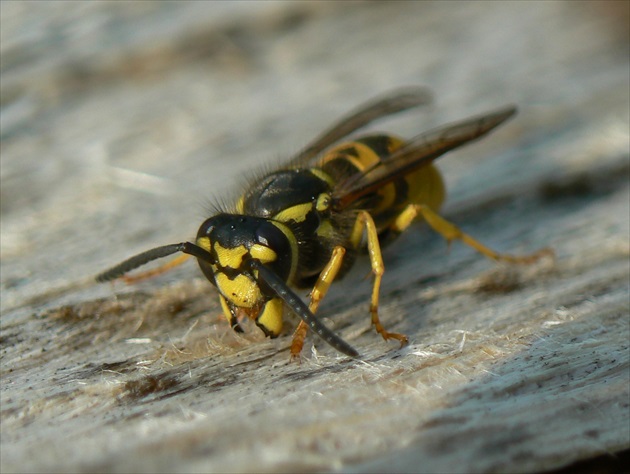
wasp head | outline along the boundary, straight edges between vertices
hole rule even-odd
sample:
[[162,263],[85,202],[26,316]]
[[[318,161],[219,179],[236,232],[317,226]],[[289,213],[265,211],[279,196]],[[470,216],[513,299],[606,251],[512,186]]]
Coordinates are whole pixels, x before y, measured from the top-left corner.
[[206,220],[199,229],[195,244],[208,252],[210,258],[198,260],[202,272],[218,289],[221,295],[223,309],[234,328],[238,330],[237,314],[244,313],[253,318],[266,334],[277,337],[282,325],[282,305],[276,294],[259,275],[259,271],[251,265],[254,260],[263,265],[285,282],[290,281],[295,271],[296,256],[290,232],[284,225],[264,218],[229,214],[220,214]]

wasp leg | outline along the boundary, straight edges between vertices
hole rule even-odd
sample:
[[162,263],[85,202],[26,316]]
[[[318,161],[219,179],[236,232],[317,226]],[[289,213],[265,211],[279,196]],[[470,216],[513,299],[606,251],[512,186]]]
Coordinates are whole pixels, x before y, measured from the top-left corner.
[[421,216],[432,228],[446,239],[449,245],[454,240],[459,240],[476,250],[483,255],[496,261],[503,261],[516,264],[530,264],[546,256],[553,256],[553,251],[548,248],[544,248],[538,251],[528,255],[517,256],[499,253],[489,248],[462,231],[453,224],[447,221],[429,207],[430,206],[419,204],[411,204],[401,212],[391,226],[392,231],[399,233],[405,230],[417,216]]
[[370,307],[371,321],[376,330],[385,340],[392,339],[396,339],[401,343],[401,347],[407,344],[408,340],[407,336],[398,333],[388,332],[381,324],[378,316],[379,296],[381,282],[384,271],[384,266],[379,242],[377,229],[372,217],[367,211],[359,211],[350,239],[351,244],[356,248],[360,245],[364,230],[367,235],[367,246],[371,264],[372,271],[374,275],[374,280]]
[[168,262],[156,268],[129,276],[121,276],[125,283],[131,284],[162,274],[186,261],[191,255],[186,254],[182,254]]
[[[309,305],[309,309],[314,315],[317,310],[321,301],[325,296],[341,267],[345,253],[345,248],[340,246],[336,246],[333,251],[330,259],[320,274],[317,281],[312,290],[310,296],[311,300]],[[294,333],[290,351],[292,360],[297,358],[301,352],[308,329],[308,325],[303,321],[300,322]]]

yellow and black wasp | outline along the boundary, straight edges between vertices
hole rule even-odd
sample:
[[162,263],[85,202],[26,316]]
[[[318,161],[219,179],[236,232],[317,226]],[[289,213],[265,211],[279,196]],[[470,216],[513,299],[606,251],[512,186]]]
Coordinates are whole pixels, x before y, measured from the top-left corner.
[[[283,307],[287,307],[302,320],[295,331],[291,349],[292,356],[299,356],[309,327],[335,349],[352,357],[358,356],[358,352],[323,324],[314,314],[334,279],[344,275],[351,266],[360,250],[367,249],[374,277],[370,308],[372,326],[385,339],[397,339],[403,346],[408,340],[405,335],[386,331],[378,317],[379,290],[384,269],[380,246],[403,231],[416,219],[422,219],[449,242],[457,238],[489,258],[517,263],[530,263],[546,254],[547,250],[520,257],[500,254],[486,247],[444,219],[437,213],[445,197],[444,182],[432,162],[444,153],[484,135],[514,115],[517,108],[508,106],[424,133],[406,141],[388,134],[370,134],[345,142],[338,142],[375,120],[428,102],[429,94],[422,88],[400,89],[367,103],[340,120],[317,138],[280,170],[264,174],[247,187],[233,208],[219,213],[203,222],[194,241],[178,243],[155,248],[134,256],[96,277],[99,282],[114,280],[151,261],[179,252],[185,254],[158,269],[125,279],[132,281],[161,272],[181,262],[188,254],[196,258],[203,273],[218,290],[223,311],[233,329],[240,332],[239,317],[248,315],[270,337],[279,336],[283,325]],[[312,288],[309,305],[305,304],[290,287]]]

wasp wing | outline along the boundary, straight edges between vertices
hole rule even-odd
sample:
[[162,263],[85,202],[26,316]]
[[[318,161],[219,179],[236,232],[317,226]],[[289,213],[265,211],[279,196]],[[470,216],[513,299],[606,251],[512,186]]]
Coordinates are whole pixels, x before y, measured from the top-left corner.
[[412,139],[385,159],[363,173],[354,175],[336,187],[334,199],[336,208],[342,210],[358,199],[407,174],[429,164],[442,155],[453,149],[483,136],[515,114],[517,110],[515,106],[507,106],[497,110],[440,127],[424,133]]
[[408,87],[395,90],[368,102],[346,115],[322,133],[298,154],[292,158],[289,164],[295,166],[305,164],[317,156],[327,148],[357,130],[380,118],[407,110],[411,108],[430,103],[431,95],[427,89],[420,87]]

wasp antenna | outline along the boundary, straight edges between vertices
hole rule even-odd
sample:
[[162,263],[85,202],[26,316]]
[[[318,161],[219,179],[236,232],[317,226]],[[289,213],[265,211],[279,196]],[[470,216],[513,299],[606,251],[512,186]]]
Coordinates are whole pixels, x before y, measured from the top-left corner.
[[185,253],[210,263],[214,261],[212,255],[204,249],[190,242],[181,242],[183,243],[171,244],[151,249],[132,257],[96,276],[96,282],[102,282],[111,281],[116,279],[133,270],[154,260],[168,256],[178,252]]
[[184,253],[195,257],[208,263],[213,264],[215,263],[215,260],[211,253],[199,246],[190,242],[184,242],[178,245],[180,246],[179,250]]
[[500,108],[493,112],[488,113],[486,117],[482,118],[482,126],[481,128],[485,129],[490,130],[494,128],[516,114],[518,110],[517,106],[513,105],[507,105]]
[[308,307],[286,284],[283,280],[257,260],[250,260],[249,265],[251,269],[258,271],[258,278],[265,282],[288,307],[298,316],[321,338],[335,349],[353,358],[359,357],[359,353],[351,346],[327,327],[310,311]]
[[182,243],[177,244],[172,244],[159,247],[140,253],[103,272],[96,276],[96,282],[104,282],[114,280],[135,269],[151,261],[171,255],[182,250]]

